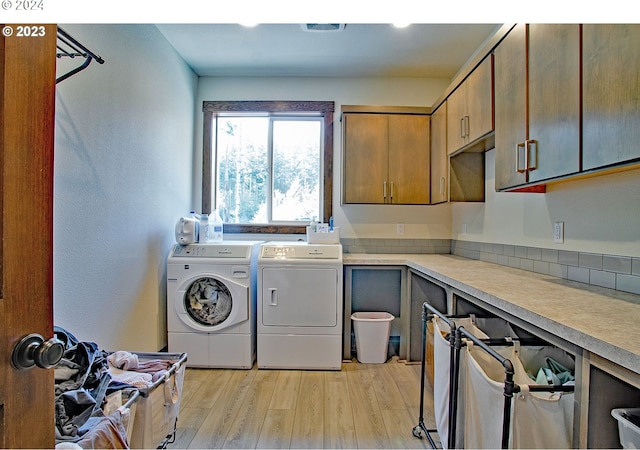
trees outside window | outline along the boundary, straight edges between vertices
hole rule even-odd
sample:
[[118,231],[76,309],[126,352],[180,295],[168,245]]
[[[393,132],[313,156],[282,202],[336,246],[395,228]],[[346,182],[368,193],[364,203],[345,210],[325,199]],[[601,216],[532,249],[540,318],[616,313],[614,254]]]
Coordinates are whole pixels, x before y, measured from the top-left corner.
[[331,214],[332,186],[332,134],[333,102],[204,102],[203,204],[203,213],[217,208],[225,224],[225,232],[304,233],[304,227],[313,219],[327,221]]

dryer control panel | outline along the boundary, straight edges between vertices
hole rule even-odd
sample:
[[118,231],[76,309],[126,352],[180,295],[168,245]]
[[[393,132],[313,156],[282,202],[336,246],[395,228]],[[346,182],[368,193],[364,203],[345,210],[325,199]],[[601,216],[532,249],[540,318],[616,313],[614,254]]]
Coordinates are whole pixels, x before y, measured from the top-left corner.
[[281,242],[279,243],[266,243],[261,246],[260,259],[297,260],[320,259],[325,260],[342,261],[342,248],[340,244],[311,244],[296,242]]

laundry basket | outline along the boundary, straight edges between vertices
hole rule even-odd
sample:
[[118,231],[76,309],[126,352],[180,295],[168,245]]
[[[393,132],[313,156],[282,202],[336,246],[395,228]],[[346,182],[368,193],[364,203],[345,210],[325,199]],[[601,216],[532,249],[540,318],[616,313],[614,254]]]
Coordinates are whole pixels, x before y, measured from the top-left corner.
[[131,442],[132,435],[135,422],[137,408],[137,404],[140,394],[138,389],[123,389],[114,392],[106,397],[106,404],[104,408],[104,414],[107,416],[123,409],[128,412],[128,419],[124,422],[126,432],[127,442]]
[[[451,422],[450,413],[451,383],[452,359],[453,349],[448,338],[452,332],[450,327],[438,316],[434,316],[432,321],[434,330],[433,340],[434,352],[434,381],[433,385],[434,407],[434,412],[436,427],[442,445],[444,449],[449,448],[449,431]],[[457,326],[463,325],[472,327],[472,318],[469,317],[452,320],[452,323]],[[459,401],[462,400],[459,396]]]
[[[508,418],[509,448],[572,448],[573,409],[574,397],[573,392],[551,392],[551,385],[548,392],[534,391],[534,386],[539,386],[526,372],[536,372],[535,368],[543,360],[551,358],[573,368],[573,359],[561,350],[551,346],[526,347],[514,345],[512,346],[493,346],[492,350],[510,361],[513,366],[514,375],[513,380],[519,391],[513,397]],[[468,342],[461,352],[467,355],[460,359],[465,376],[461,381],[461,388],[464,392],[464,419],[463,440],[465,448],[499,448],[504,445],[503,436],[505,420],[505,368],[499,361],[478,345]]]
[[611,415],[618,421],[618,426],[620,442],[623,448],[628,449],[636,449],[640,448],[640,426],[638,426],[638,420],[640,420],[640,408],[616,408],[611,411]]
[[[464,416],[461,412],[462,408],[458,406],[455,418],[450,417],[450,410],[452,390],[451,378],[453,347],[447,337],[451,332],[450,326],[440,317],[434,316],[432,321],[434,330],[433,338],[434,354],[434,413],[436,426],[443,448],[449,448],[449,430],[455,420],[454,432],[456,441],[452,441],[452,447],[463,445]],[[478,318],[473,316],[448,318],[455,327],[463,326],[475,336],[481,339],[515,337],[515,333],[505,320],[498,318]],[[464,391],[459,389],[454,393],[457,405],[464,405]],[[458,380],[465,378],[464,373],[458,373]],[[460,359],[466,357],[465,353],[460,353]],[[464,364],[459,363],[462,369]]]
[[187,357],[186,353],[136,353],[140,361],[146,361],[158,359],[163,360],[171,360],[173,364],[163,377],[155,382],[147,388],[140,389],[140,396],[136,410],[136,415],[131,438],[131,448],[164,448],[174,436],[179,412]]

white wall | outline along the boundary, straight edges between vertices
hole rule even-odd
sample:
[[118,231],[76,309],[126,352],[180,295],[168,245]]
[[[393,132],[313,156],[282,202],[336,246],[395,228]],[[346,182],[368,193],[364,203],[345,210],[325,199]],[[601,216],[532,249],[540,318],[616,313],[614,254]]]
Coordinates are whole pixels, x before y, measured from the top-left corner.
[[[102,348],[114,350],[157,351],[166,345],[166,257],[174,240],[174,225],[178,217],[192,208],[192,190],[194,107],[197,78],[153,25],[61,25],[64,29],[106,61],[102,66],[93,61],[88,68],[57,85],[54,185],[54,323],[69,330],[82,340],[94,341]],[[71,61],[59,61],[59,74]]]
[[[486,164],[485,185],[486,203],[452,204],[452,237],[459,240],[506,244],[634,257],[640,257],[640,170],[636,170],[549,185],[545,194],[495,192],[495,149],[486,153]],[[564,221],[564,244],[553,243],[552,223],[556,221]],[[463,234],[464,223],[468,233]]]
[[[451,205],[425,206],[382,205],[340,205],[342,160],[340,110],[342,105],[428,106],[435,102],[449,84],[451,80],[424,78],[347,78],[283,77],[279,78],[227,77],[202,77],[199,82],[197,108],[201,116],[202,101],[264,100],[335,101],[334,126],[334,159],[333,214],[335,225],[341,227],[341,237],[346,238],[364,238],[449,239],[451,227]],[[195,147],[196,158],[202,151],[202,123],[196,120],[197,129]],[[201,177],[198,173],[194,179],[194,203],[200,205]],[[396,223],[405,223],[405,234],[401,237],[396,235]]]

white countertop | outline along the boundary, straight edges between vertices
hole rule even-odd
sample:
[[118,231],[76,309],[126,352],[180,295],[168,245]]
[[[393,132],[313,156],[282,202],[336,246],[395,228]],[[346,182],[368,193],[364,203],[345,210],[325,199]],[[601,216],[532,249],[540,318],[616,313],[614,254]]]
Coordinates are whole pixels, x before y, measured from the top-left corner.
[[627,293],[490,263],[451,255],[373,254],[343,254],[344,265],[405,265],[469,295],[528,322],[535,326],[634,372],[640,375],[640,295]]

